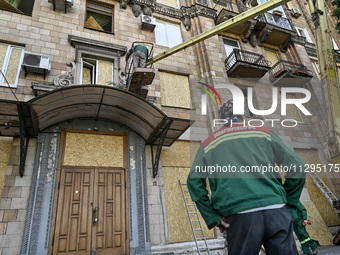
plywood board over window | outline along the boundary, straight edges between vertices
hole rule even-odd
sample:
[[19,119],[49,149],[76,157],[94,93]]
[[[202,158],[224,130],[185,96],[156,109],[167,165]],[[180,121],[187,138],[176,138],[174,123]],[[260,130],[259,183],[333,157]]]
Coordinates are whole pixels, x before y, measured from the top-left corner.
[[23,60],[24,50],[22,47],[0,43],[0,69],[2,70],[2,74],[0,74],[0,85],[15,87],[17,86],[17,85],[20,69],[21,64]]
[[64,165],[77,166],[85,166],[108,167],[124,167],[124,136],[104,135],[67,132],[66,135],[66,141],[64,161]]
[[265,55],[267,59],[267,60],[271,62],[271,66],[272,66],[278,62],[279,61],[279,57],[277,52],[273,50],[267,49],[263,50],[265,51]]
[[[166,211],[168,235],[168,242],[172,243],[190,241],[194,240],[188,215],[186,211],[185,205],[179,181],[186,182],[190,169],[191,164],[190,157],[191,151],[193,147],[198,148],[198,146],[192,146],[192,142],[184,141],[176,141],[171,147],[163,149],[161,157],[163,173],[165,197]],[[214,230],[209,231],[201,216],[202,225],[207,239],[208,238],[214,238]],[[194,228],[199,228],[198,223],[194,221]],[[187,200],[189,204],[191,200]]]
[[167,106],[179,107],[184,108],[190,108],[191,106],[189,80],[187,75],[182,75],[164,72],[160,71],[159,74],[161,93],[161,101],[162,105]]
[[[335,226],[340,224],[340,221],[336,211],[326,198],[316,186],[307,173],[306,185],[312,201],[315,205],[320,213],[327,226]],[[315,166],[318,164],[322,165],[321,161],[318,154],[318,150],[298,149],[293,149],[309,167],[310,165],[310,170],[313,165]],[[330,187],[329,182],[324,171],[317,173],[329,188]]]

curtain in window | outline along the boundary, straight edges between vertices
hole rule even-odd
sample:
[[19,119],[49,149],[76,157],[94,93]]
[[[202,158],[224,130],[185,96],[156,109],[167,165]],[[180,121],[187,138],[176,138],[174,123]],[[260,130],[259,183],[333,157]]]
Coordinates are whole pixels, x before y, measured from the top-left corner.
[[18,8],[19,4],[20,4],[21,0],[4,0],[16,8]]

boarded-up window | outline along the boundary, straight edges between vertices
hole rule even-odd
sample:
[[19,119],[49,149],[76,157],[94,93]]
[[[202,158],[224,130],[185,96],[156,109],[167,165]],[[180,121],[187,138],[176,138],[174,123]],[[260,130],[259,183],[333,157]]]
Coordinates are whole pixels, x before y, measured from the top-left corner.
[[161,99],[162,105],[169,106],[178,107],[189,108],[191,107],[190,94],[189,84],[189,80],[187,75],[181,75],[164,72],[159,72],[160,85],[161,89]]
[[[303,122],[299,111],[295,104],[287,104],[286,107],[286,114],[287,112],[286,118],[288,119],[292,119],[297,121],[298,122]],[[291,94],[287,94],[286,97],[288,99],[295,99],[295,96]]]
[[24,49],[20,47],[4,44],[0,44],[0,67],[2,72],[0,75],[0,85],[5,86],[7,86],[16,87],[20,70],[20,68],[23,58],[24,53]]
[[97,30],[108,32],[113,32],[113,7],[95,3],[88,1],[87,4],[86,16],[85,27]]
[[278,62],[279,61],[279,57],[277,52],[273,50],[265,49],[265,53],[267,60],[269,60],[271,62],[271,66],[272,66]]
[[[176,141],[171,147],[163,149],[161,157],[163,173],[166,210],[168,237],[168,242],[172,243],[190,241],[194,240],[189,220],[179,182],[186,182],[188,175],[190,171],[192,151],[191,150],[194,146],[196,149],[195,154],[200,143],[193,145],[193,142],[183,141]],[[214,238],[214,234],[213,229],[209,231],[202,217],[200,217],[206,238]],[[194,222],[194,228],[199,229],[198,222]],[[189,204],[191,199],[186,199]],[[196,231],[196,234],[200,234],[201,232]],[[188,191],[185,196],[189,196]]]
[[82,64],[81,81],[80,83],[85,85],[86,84],[90,84],[109,85],[111,86],[113,81],[113,77],[114,69],[113,62],[88,58],[82,58]]

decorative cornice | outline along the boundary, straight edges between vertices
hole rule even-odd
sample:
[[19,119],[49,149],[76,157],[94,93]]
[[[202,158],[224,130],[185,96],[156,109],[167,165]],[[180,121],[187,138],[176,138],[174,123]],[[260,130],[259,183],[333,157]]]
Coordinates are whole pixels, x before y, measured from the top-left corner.
[[127,47],[116,44],[99,41],[87,38],[75,36],[73,35],[69,35],[68,39],[70,44],[77,49],[77,48],[81,47],[84,48],[88,47],[92,49],[97,49],[101,52],[105,53],[105,54],[117,56],[117,53],[120,57],[121,56],[125,55],[127,51]]
[[180,19],[182,16],[180,9],[165,5],[158,3],[156,3],[155,6],[154,12],[160,14],[167,16]]
[[144,7],[149,7],[153,10],[155,9],[155,5],[158,4],[154,1],[156,0],[131,0],[132,5],[133,4],[137,4]]
[[209,8],[209,7],[198,4],[196,4],[195,7],[196,7],[198,11],[198,15],[203,16],[214,19],[215,20],[217,16],[217,10],[213,9],[214,8]]

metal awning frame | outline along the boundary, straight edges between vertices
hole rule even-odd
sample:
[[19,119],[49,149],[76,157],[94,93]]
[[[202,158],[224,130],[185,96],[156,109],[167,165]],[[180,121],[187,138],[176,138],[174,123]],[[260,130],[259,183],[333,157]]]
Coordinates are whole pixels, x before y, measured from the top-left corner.
[[[26,157],[29,144],[29,139],[37,136],[42,131],[48,127],[44,127],[41,131],[39,126],[40,116],[38,116],[34,109],[34,103],[41,98],[44,99],[44,96],[50,95],[55,92],[57,93],[64,89],[60,89],[45,94],[35,98],[27,102],[22,102],[7,100],[0,100],[0,103],[4,103],[4,112],[0,112],[0,116],[5,116],[3,121],[7,119],[6,105],[12,106],[7,109],[11,109],[14,114],[11,114],[11,118],[17,123],[12,132],[1,134],[0,135],[12,137],[20,137],[20,154],[19,173],[22,178],[24,174]],[[132,95],[135,100],[143,100],[150,108],[150,104],[160,115],[156,119],[160,117],[159,122],[156,127],[153,127],[146,140],[146,144],[151,146],[153,178],[157,176],[160,157],[163,146],[171,146],[190,126],[190,120],[177,118],[168,117],[167,115],[155,106],[141,98],[129,92],[126,92],[128,97]],[[99,120],[103,120],[98,116],[102,106],[105,106],[103,99],[106,89],[115,89],[103,86],[103,94],[98,106],[98,110],[96,116],[91,116],[92,119]],[[155,124],[155,118],[153,121],[146,119],[142,116],[135,114],[134,117],[139,119],[152,128],[152,122]],[[128,114],[132,114],[129,108],[124,108],[116,104],[112,109],[118,109],[126,111]],[[62,105],[56,105],[52,110],[58,111],[58,109],[63,108]],[[41,116],[42,116],[50,111],[44,111]],[[14,113],[15,109],[14,103],[18,111]],[[84,102],[79,102],[79,104],[74,106],[80,105]],[[89,87],[87,84],[82,87]],[[154,146],[156,147],[156,151],[154,151]],[[78,88],[81,86],[73,86]]]

